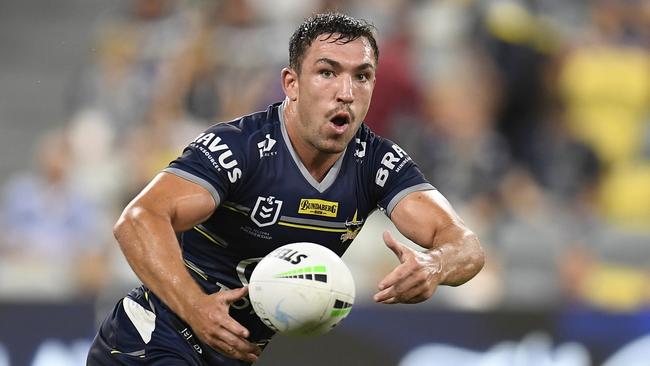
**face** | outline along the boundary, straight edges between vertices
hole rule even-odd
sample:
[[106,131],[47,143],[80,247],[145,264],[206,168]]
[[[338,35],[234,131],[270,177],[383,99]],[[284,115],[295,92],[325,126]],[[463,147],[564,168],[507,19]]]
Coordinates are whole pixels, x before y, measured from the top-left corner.
[[295,131],[302,143],[320,152],[332,154],[342,152],[355,134],[366,116],[375,84],[375,64],[374,53],[367,39],[363,36],[349,43],[331,43],[332,39],[327,39],[328,35],[320,35],[305,52],[300,71],[286,69],[282,72],[286,95],[295,105],[298,119],[295,124]]

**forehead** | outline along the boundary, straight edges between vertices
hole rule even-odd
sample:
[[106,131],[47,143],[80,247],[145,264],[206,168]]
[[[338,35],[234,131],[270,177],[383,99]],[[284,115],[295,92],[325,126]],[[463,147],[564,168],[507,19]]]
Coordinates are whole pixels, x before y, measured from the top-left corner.
[[311,44],[305,53],[304,64],[312,64],[321,59],[325,58],[333,60],[345,65],[355,66],[368,63],[376,67],[373,48],[367,38],[361,37],[349,42],[346,40],[340,40],[336,41],[338,34],[321,34]]

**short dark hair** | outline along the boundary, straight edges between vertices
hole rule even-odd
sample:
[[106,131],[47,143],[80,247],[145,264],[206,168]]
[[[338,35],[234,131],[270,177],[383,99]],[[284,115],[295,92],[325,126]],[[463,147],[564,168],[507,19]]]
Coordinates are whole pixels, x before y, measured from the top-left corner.
[[354,41],[360,37],[365,37],[369,42],[374,52],[375,63],[378,63],[379,52],[374,33],[376,29],[374,25],[364,20],[356,19],[350,16],[339,13],[326,13],[322,14],[316,14],[306,19],[297,29],[291,37],[289,47],[289,63],[290,67],[297,71],[300,71],[301,64],[306,50],[318,36],[325,34],[329,34],[328,41],[332,43],[341,43],[343,44]]

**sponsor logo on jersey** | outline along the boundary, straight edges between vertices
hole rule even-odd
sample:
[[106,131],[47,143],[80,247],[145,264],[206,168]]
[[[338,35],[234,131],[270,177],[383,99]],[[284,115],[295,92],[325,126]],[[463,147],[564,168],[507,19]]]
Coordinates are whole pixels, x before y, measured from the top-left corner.
[[265,135],[265,140],[258,142],[257,145],[260,156],[260,158],[265,157],[272,156],[277,154],[277,151],[272,151],[272,150],[276,143],[276,140],[271,138],[269,133]]
[[250,214],[251,220],[260,227],[263,227],[273,225],[278,219],[283,201],[276,200],[274,196],[264,197],[259,196],[253,209]]
[[317,199],[301,199],[298,211],[298,213],[303,214],[315,215],[319,216],[332,217],[336,217],[337,215],[339,203]]
[[[217,171],[226,170],[228,178],[231,183],[235,183],[242,175],[242,171],[238,166],[238,161],[233,156],[232,152],[227,144],[223,143],[221,137],[217,136],[213,133],[201,133],[192,143],[209,159],[213,166]],[[216,157],[212,154],[218,154]]]
[[361,141],[359,138],[355,138],[356,147],[355,148],[354,157],[358,159],[362,159],[365,155],[366,151],[366,141]]
[[380,168],[377,170],[375,183],[383,188],[390,174],[390,172],[394,171],[399,172],[403,168],[405,164],[412,159],[407,155],[405,151],[401,149],[398,145],[394,144],[392,146],[393,151],[386,152],[382,158]]
[[340,240],[345,243],[347,241],[351,241],[355,239],[359,233],[363,226],[364,222],[364,218],[358,219],[357,216],[357,210],[352,219],[345,222],[346,232],[341,235]]

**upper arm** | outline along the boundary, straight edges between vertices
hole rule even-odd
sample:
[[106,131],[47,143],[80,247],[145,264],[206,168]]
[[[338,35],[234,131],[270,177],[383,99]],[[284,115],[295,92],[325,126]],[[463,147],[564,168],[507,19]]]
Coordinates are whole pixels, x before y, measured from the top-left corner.
[[185,231],[209,218],[217,207],[216,201],[207,189],[197,184],[173,174],[162,172],[157,175],[127,207],[125,211],[136,213],[140,210],[145,210],[149,213],[169,220],[175,232]]
[[437,190],[411,192],[399,201],[391,213],[390,218],[400,232],[415,243],[426,248],[431,248],[448,242],[457,242],[469,232],[462,220],[458,215],[444,196]]

